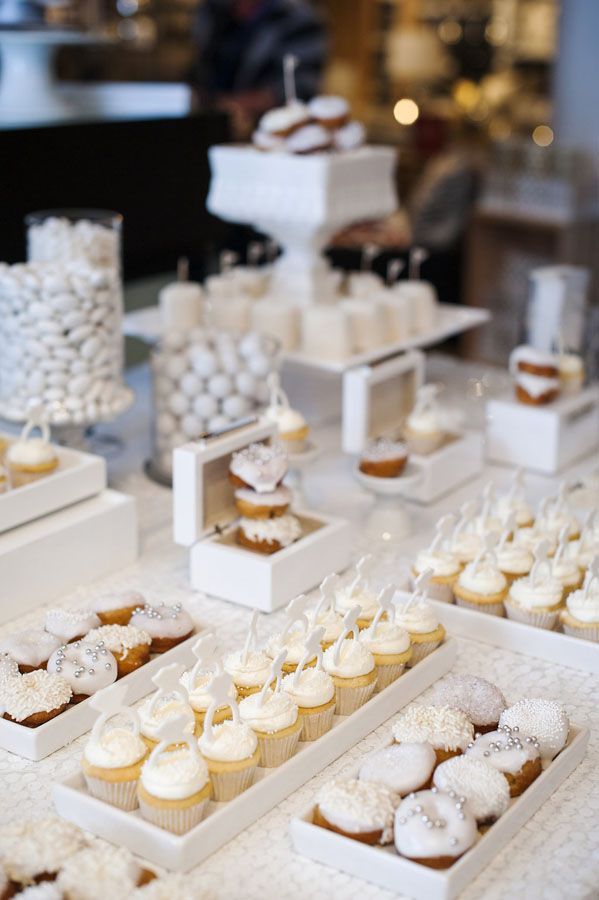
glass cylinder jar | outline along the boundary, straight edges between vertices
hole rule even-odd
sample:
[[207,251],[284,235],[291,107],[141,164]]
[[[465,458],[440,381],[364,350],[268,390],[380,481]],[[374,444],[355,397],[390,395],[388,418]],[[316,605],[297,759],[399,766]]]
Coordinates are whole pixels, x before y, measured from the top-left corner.
[[148,471],[160,481],[169,482],[172,476],[172,450],[191,440],[197,440],[203,433],[219,431],[240,419],[255,414],[269,403],[268,376],[279,367],[280,345],[274,338],[253,332],[241,336],[231,332],[212,328],[198,328],[185,335],[181,333],[167,333],[154,349],[151,358],[153,385],[153,457]]
[[78,259],[84,259],[92,266],[102,268],[112,268],[121,273],[122,216],[114,211],[98,209],[54,209],[32,212],[25,217],[25,224],[27,232],[27,259],[32,262],[68,262]]

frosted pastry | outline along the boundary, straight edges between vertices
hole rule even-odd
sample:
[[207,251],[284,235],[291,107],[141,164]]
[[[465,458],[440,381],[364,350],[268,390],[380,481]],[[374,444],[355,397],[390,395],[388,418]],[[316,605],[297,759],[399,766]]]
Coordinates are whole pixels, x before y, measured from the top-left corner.
[[25,631],[15,632],[0,643],[0,652],[8,653],[17,662],[22,673],[30,672],[36,669],[45,667],[50,656],[61,644],[60,639],[42,629],[30,629]]
[[80,851],[69,858],[59,872],[56,882],[57,888],[62,892],[62,896],[77,900],[96,900],[100,897],[129,897],[135,888],[154,876],[149,871],[142,868],[129,851],[122,847],[98,843],[93,846]]
[[[266,767],[275,767],[280,765],[292,756],[296,749],[303,726],[303,722],[299,715],[297,704],[282,689],[282,666],[285,659],[284,649],[273,662],[270,672],[261,691],[244,698],[239,705],[240,719],[256,733],[260,750],[261,764]],[[274,689],[268,686],[274,681]]]
[[485,761],[466,756],[460,756],[447,760],[436,768],[433,778],[433,784],[442,791],[448,793],[453,791],[458,796],[466,797],[469,809],[479,824],[490,824],[500,817],[508,807],[510,796],[509,784],[504,776]]
[[113,654],[117,662],[119,677],[130,673],[148,661],[152,639],[148,632],[132,625],[105,625],[92,630],[85,636],[87,641],[97,644],[103,643],[105,648]]
[[330,132],[325,128],[317,124],[307,124],[295,130],[285,141],[285,150],[290,153],[300,155],[306,155],[326,151],[331,147],[332,139]]
[[177,691],[167,692],[159,690],[144,700],[138,709],[141,733],[147,745],[152,749],[158,743],[160,730],[166,721],[181,718],[185,720],[184,729],[185,734],[193,735],[195,728],[195,718],[193,710],[184,693]]
[[375,561],[373,555],[367,555],[360,558],[355,567],[353,579],[342,586],[337,585],[335,591],[335,610],[343,616],[357,605],[361,608],[357,624],[360,628],[365,627],[371,623],[378,609],[378,593],[374,588],[372,582],[372,574],[374,569]]
[[[323,670],[323,656],[321,644],[324,633],[324,626],[317,626],[311,630],[306,639],[304,653],[295,671],[283,677],[281,688],[298,707],[298,714],[303,723],[301,739],[305,741],[314,741],[331,729],[336,705],[335,692],[335,684],[330,675]],[[316,663],[315,667],[309,665],[316,655]]]
[[560,612],[560,620],[564,633],[574,637],[578,637],[598,643],[599,639],[599,591],[593,590],[593,582],[589,578],[584,587],[569,594],[566,600],[566,609]]
[[294,515],[285,514],[275,518],[263,519],[252,519],[244,517],[238,521],[237,539],[240,544],[248,549],[261,553],[270,554],[277,552],[291,545],[302,536],[302,527],[300,522]]
[[558,396],[560,383],[557,377],[541,377],[520,372],[515,376],[516,396],[519,402],[531,405],[542,405],[550,403]]
[[181,643],[192,635],[194,631],[193,621],[181,604],[166,605],[162,603],[155,606],[147,604],[141,608],[136,609],[131,617],[130,624],[151,637],[151,645],[150,649],[152,653],[162,653]]
[[277,425],[278,437],[287,453],[291,454],[303,452],[306,447],[306,440],[309,434],[309,427],[303,415],[297,410],[291,407],[286,393],[282,390],[279,375],[273,373],[269,378],[269,386],[271,391],[270,402],[264,413],[265,417]]
[[287,472],[288,464],[286,452],[278,445],[271,445],[255,443],[232,455],[229,470],[231,480],[236,487],[248,487],[260,493],[270,493],[279,485]]
[[504,602],[507,615],[511,619],[541,628],[552,629],[557,621],[563,596],[563,587],[560,581],[553,577],[551,563],[547,558],[548,543],[545,541],[538,545],[535,552],[536,560],[529,576],[514,581]]
[[7,652],[0,652],[0,687],[7,680],[15,677],[19,675],[19,667],[17,662]]
[[427,786],[437,763],[436,753],[432,746],[425,742],[416,743],[402,742],[372,753],[365,757],[360,767],[358,776],[360,780],[382,784],[390,790],[402,796],[421,789]]
[[500,726],[507,726],[515,733],[526,736],[534,736],[539,745],[541,756],[544,761],[550,761],[561,751],[566,744],[569,732],[569,720],[563,707],[555,701],[543,699],[524,699],[505,710],[502,714],[500,720]]
[[505,576],[509,584],[519,577],[522,577],[529,574],[534,562],[534,558],[532,552],[523,545],[512,542],[506,542],[503,546],[499,547],[496,552],[497,565],[499,569]]
[[516,396],[519,401],[531,405],[539,405],[551,402],[558,396],[560,386],[557,361],[554,356],[527,345],[522,345],[512,351],[509,361],[509,368],[515,379],[515,386]]
[[379,438],[365,448],[360,459],[359,468],[362,473],[376,477],[387,478],[399,477],[404,469],[408,458],[407,447],[403,441],[398,441],[387,438]]
[[49,609],[45,615],[44,627],[46,631],[60,639],[61,643],[66,643],[84,637],[88,632],[101,624],[99,619],[94,612],[86,610],[66,609]]
[[561,392],[572,395],[578,393],[581,389],[584,383],[585,377],[585,369],[583,360],[577,353],[560,353],[558,357],[558,369]]
[[0,829],[0,861],[10,880],[17,884],[28,885],[39,879],[53,878],[69,859],[88,843],[84,833],[76,826],[55,816],[49,816],[44,818],[5,824]]
[[259,122],[258,131],[267,134],[282,138],[290,135],[295,130],[305,124],[310,120],[310,114],[306,105],[298,101],[295,101],[284,106],[272,109],[263,114]]
[[[203,724],[206,713],[212,702],[210,690],[212,682],[215,676],[213,672],[205,671],[196,665],[193,669],[183,673],[180,680],[187,693],[189,703],[194,711],[198,723]],[[229,703],[214,712],[213,721],[215,725],[229,718]],[[235,700],[237,694],[233,683],[231,683],[228,701]]]
[[498,730],[481,735],[468,744],[464,757],[486,763],[504,775],[508,783],[511,797],[519,796],[541,773],[542,769],[539,743],[535,737],[500,724]]
[[281,485],[272,492],[260,494],[248,488],[239,488],[235,490],[234,497],[236,509],[241,516],[252,519],[266,519],[279,517],[286,513],[292,500],[292,493],[286,486]]
[[422,455],[427,455],[433,452],[441,446],[445,439],[444,418],[437,402],[438,388],[435,384],[430,385],[424,385],[417,390],[415,406],[406,419],[403,430],[410,452]]
[[363,124],[358,121],[351,121],[334,132],[333,137],[333,145],[335,149],[342,152],[355,150],[362,146],[366,140],[366,130]]
[[453,792],[447,793],[434,789],[414,793],[402,800],[395,813],[395,846],[398,853],[407,858],[436,869],[448,868],[475,843],[477,836],[476,821],[466,798]]
[[335,130],[341,128],[349,120],[349,104],[343,97],[331,95],[321,95],[313,98],[308,104],[308,111],[312,119],[328,129]]
[[323,655],[323,668],[332,678],[335,685],[337,715],[349,715],[369,700],[375,690],[377,679],[377,671],[373,654],[358,639],[359,634],[357,622],[361,607],[356,606],[344,616],[344,628],[337,640]]
[[224,660],[224,668],[232,677],[239,697],[242,698],[260,690],[269,674],[272,660],[266,653],[260,650],[254,650],[250,649],[246,655],[241,651],[235,652],[226,656]]
[[54,448],[49,441],[49,429],[47,423],[40,423],[41,437],[30,437],[30,432],[38,425],[31,420],[25,426],[19,439],[9,444],[4,456],[4,463],[10,473],[10,481],[13,488],[17,488],[38,480],[54,472],[59,464],[59,458]]
[[467,717],[478,732],[496,730],[501,714],[506,707],[506,701],[501,691],[493,684],[485,679],[469,674],[450,674],[435,683],[429,701],[432,706],[446,706],[461,710]]
[[454,594],[457,605],[500,617],[504,614],[503,602],[508,590],[508,581],[498,566],[496,557],[492,550],[485,548],[473,562],[467,564],[459,576],[454,586]]
[[96,598],[91,602],[90,607],[97,615],[103,625],[117,624],[124,625],[128,624],[133,613],[136,609],[145,605],[145,597],[137,591],[126,591],[121,593],[106,594]]
[[72,702],[77,702],[112,684],[117,678],[117,665],[115,657],[106,649],[102,642],[77,641],[60,647],[52,654],[48,661],[47,670],[60,675],[67,680],[73,692]]
[[404,601],[396,603],[395,622],[409,633],[412,646],[412,654],[407,666],[413,666],[435,650],[441,643],[445,636],[445,630],[431,604],[425,600],[422,594],[416,592],[411,596],[406,596]]
[[338,778],[324,785],[319,792],[314,817],[314,824],[367,844],[389,844],[393,838],[393,819],[397,796],[383,785],[355,779],[346,779]]
[[428,742],[434,749],[439,763],[464,751],[474,735],[473,726],[464,713],[459,710],[445,706],[428,706],[414,705],[407,708],[394,723],[392,730],[394,740],[398,743],[415,743]]
[[68,706],[72,696],[71,686],[62,676],[42,670],[36,670],[5,681],[0,687],[0,708],[5,718],[27,727],[37,727],[63,712]]

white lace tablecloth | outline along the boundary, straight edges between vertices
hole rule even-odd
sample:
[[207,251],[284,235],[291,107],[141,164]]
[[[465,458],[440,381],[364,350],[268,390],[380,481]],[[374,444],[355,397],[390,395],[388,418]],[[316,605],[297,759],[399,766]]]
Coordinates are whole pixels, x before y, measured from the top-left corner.
[[[481,675],[496,683],[511,702],[527,695],[561,699],[573,720],[593,729],[587,755],[578,768],[463,895],[467,900],[521,897],[548,900],[599,897],[599,677],[460,638],[456,670]],[[309,805],[320,785],[364,753],[386,742],[390,723],[386,723],[189,874],[199,900],[204,897],[249,900],[342,897],[346,900],[394,896],[372,885],[295,855],[288,835],[289,819]],[[111,429],[126,440],[126,451],[110,464],[113,486],[134,494],[138,498],[143,551],[137,564],[91,585],[84,585],[61,601],[61,605],[85,604],[85,599],[105,590],[136,588],[151,600],[183,601],[202,625],[217,632],[225,648],[235,648],[243,639],[250,615],[249,611],[192,592],[187,583],[186,552],[172,544],[170,519],[171,493],[149,482],[138,470],[148,451],[145,371],[134,376],[141,396],[137,408]],[[85,736],[45,760],[33,763],[0,750],[1,818],[6,821],[40,817],[52,811],[51,782],[76,770]],[[325,451],[306,480],[306,493],[330,511],[343,512],[363,524],[373,501],[351,481],[350,465],[334,447],[339,438],[331,430],[319,436]],[[381,576],[395,571],[402,547],[373,545],[368,530],[356,530],[355,553],[368,548],[379,554]],[[430,510],[411,510],[412,530],[428,525],[440,512],[454,507],[473,489],[472,485]],[[39,610],[0,629],[0,636],[41,619]],[[529,480],[533,496],[546,492],[551,481],[535,477]],[[274,628],[283,616],[279,612],[260,623],[263,633]],[[459,376],[458,388],[465,378],[463,371],[450,369],[449,376],[444,365],[443,377]],[[504,483],[509,474],[496,470],[493,476]]]

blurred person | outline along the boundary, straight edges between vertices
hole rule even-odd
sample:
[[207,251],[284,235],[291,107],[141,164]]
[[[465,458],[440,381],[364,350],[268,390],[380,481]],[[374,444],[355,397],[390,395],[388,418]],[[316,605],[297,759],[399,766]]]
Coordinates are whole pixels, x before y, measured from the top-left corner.
[[249,137],[260,115],[267,110],[285,102],[282,61],[286,54],[293,54],[297,58],[296,77],[296,91],[299,99],[308,100],[318,92],[326,56],[326,40],[322,21],[308,0],[204,0],[198,11],[194,37],[197,49],[197,62],[194,67],[191,80],[198,90],[201,100],[230,113],[234,137],[240,140]]

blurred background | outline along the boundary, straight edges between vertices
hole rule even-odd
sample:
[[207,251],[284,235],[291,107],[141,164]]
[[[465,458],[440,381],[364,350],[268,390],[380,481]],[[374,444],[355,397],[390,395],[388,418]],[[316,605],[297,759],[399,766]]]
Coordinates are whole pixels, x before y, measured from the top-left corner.
[[383,272],[388,259],[419,243],[430,251],[422,274],[436,285],[441,301],[485,306],[493,311],[494,325],[472,338],[471,354],[500,361],[518,338],[518,314],[529,291],[529,272],[534,268],[563,262],[588,268],[590,304],[599,302],[599,264],[599,3],[595,0],[95,0],[85,2],[0,0],[0,156],[4,175],[0,258],[10,262],[25,258],[23,216],[33,209],[74,206],[116,209],[124,215],[124,266],[127,308],[146,305],[172,275],[178,256],[187,255],[194,279],[216,270],[222,248],[232,248],[242,255],[255,234],[212,219],[203,207],[209,180],[207,148],[216,142],[248,140],[261,113],[283,100],[281,61],[287,52],[299,58],[297,93],[306,99],[320,92],[340,94],[350,100],[353,116],[365,122],[369,141],[397,147],[400,211],[383,222],[362,223],[335,237],[329,252],[337,265],[357,269],[363,245],[373,241],[381,250],[374,267]]

